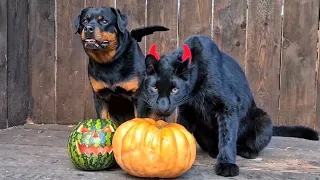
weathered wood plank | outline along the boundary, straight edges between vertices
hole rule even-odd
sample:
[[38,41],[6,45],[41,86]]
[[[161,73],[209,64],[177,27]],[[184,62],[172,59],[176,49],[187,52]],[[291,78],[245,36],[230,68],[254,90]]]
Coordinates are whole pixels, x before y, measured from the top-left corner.
[[313,0],[304,1],[298,0],[285,0],[284,5],[283,41],[281,69],[280,78],[280,113],[279,124],[287,124],[294,125],[296,124],[308,126],[313,128],[315,123],[315,118],[316,86],[315,80],[316,80],[317,42],[317,38],[319,14],[319,0]]
[[191,0],[193,1],[185,0],[181,0],[180,3],[180,19],[178,20],[179,38],[179,42],[180,46],[189,36],[196,34],[200,34],[205,35],[209,37],[211,36],[212,12],[212,0]]
[[169,28],[170,30],[169,31],[161,32],[155,32],[155,33],[151,35],[146,37],[146,52],[148,52],[152,44],[157,44],[157,51],[159,55],[167,53],[177,48],[177,43],[178,39],[177,34],[178,22],[177,24],[178,16],[177,18],[178,6],[178,2],[179,1],[175,0],[170,1],[170,5],[169,6],[167,1],[149,0],[148,0],[147,5],[147,24],[148,26],[155,25],[161,25]]
[[1,27],[0,25],[0,42],[3,42],[1,43],[0,44],[0,83],[1,81],[0,90],[0,129],[7,128],[8,124],[7,117],[7,0],[4,0],[0,1],[0,21],[2,25]]
[[[320,65],[319,67],[320,59],[320,42],[318,41],[318,61],[317,78],[317,93],[316,110],[316,114],[315,119],[316,117],[315,121],[316,125],[315,127],[318,132],[320,132]],[[318,39],[320,38],[320,31],[318,31]],[[320,22],[319,24],[319,29],[320,27]]]
[[221,50],[227,53],[237,60],[244,69],[245,65],[246,41],[246,18],[247,4],[247,0],[214,0],[214,7],[213,30],[213,38],[220,49]]
[[117,0],[86,0],[86,7],[95,7],[106,6],[115,7],[115,1]]
[[[93,95],[92,88],[89,81],[87,74],[87,68],[88,58],[89,57],[85,56],[86,60],[85,69],[85,106],[84,119],[96,118],[97,116],[93,101]],[[115,0],[86,0],[86,2],[85,6],[88,7],[101,7],[99,6],[115,7]],[[80,50],[83,51],[83,49]]]
[[55,22],[54,11],[55,1],[49,0],[29,0],[29,26],[33,28],[29,28],[29,46],[30,70],[33,104],[32,114],[30,118],[34,123],[56,123],[55,112]]
[[[146,8],[145,4],[146,0],[128,0],[124,1],[117,1],[116,7],[123,13],[127,14],[128,16],[128,23],[127,28],[129,31],[134,28],[139,28],[145,26],[145,14]],[[145,52],[145,38],[143,38],[141,43],[140,41],[139,44],[139,45],[143,53]]]
[[75,30],[73,22],[74,18],[80,13],[85,4],[83,0],[71,0],[67,1],[61,0],[57,0],[57,33],[57,69],[56,92],[56,113],[57,123],[66,124],[70,124],[84,120],[85,104],[85,82],[87,58],[83,49],[79,34],[75,34]]
[[29,77],[29,65],[28,61],[29,57],[28,48],[29,50],[28,25],[28,1],[22,0],[10,0],[7,5],[8,9],[7,13],[8,43],[8,62],[7,60],[8,74],[7,76],[8,80],[8,127],[24,124],[27,119],[29,111],[29,107],[31,92]]
[[281,10],[282,0],[263,0],[259,1],[253,0],[249,0],[248,5],[248,9],[247,48],[246,71],[251,88],[252,88],[257,105],[261,107],[268,112],[272,119],[274,124],[277,124],[279,111],[278,108],[279,84],[280,58],[281,36]]

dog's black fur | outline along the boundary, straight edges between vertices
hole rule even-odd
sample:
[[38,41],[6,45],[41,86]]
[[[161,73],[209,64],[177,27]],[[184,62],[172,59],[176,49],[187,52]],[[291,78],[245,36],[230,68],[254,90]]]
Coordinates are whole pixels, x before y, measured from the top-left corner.
[[137,42],[140,42],[143,36],[150,34],[156,31],[165,31],[170,30],[163,26],[150,26],[132,30],[130,34],[126,28],[128,22],[128,18],[126,14],[120,12],[120,10],[110,7],[99,7],[95,8],[89,7],[83,9],[81,13],[75,17],[74,24],[76,30],[81,36],[83,47],[89,58],[88,69],[88,75],[93,91],[94,103],[98,118],[110,118],[118,125],[135,117],[135,101],[134,94],[138,91],[140,74],[145,71],[144,60],[144,56]]
[[184,125],[195,137],[200,147],[208,152],[210,156],[217,159],[215,171],[218,175],[225,176],[237,176],[240,170],[236,164],[236,156],[237,154],[245,158],[256,158],[261,150],[267,146],[271,139],[272,135],[295,137],[303,138],[313,140],[320,140],[317,132],[309,128],[296,126],[290,127],[283,126],[279,127],[273,126],[270,117],[261,109],[256,106],[248,81],[242,69],[234,59],[225,53],[220,51],[214,42],[209,38],[199,35],[195,35],[188,38],[185,42],[192,52],[192,59],[190,64],[190,58],[184,61],[180,60],[184,51],[182,47],[162,57],[158,62],[153,55],[146,55],[146,73],[142,84],[138,107],[138,117],[146,117],[149,109],[161,116],[168,116],[179,106],[179,112],[178,123]]

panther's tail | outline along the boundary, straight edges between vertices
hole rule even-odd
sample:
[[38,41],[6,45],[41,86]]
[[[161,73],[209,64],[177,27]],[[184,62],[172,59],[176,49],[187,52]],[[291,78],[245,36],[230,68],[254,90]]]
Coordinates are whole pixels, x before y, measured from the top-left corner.
[[166,31],[170,29],[168,28],[163,26],[159,26],[155,25],[157,26],[149,26],[133,29],[132,29],[130,33],[133,38],[137,40],[137,42],[141,42],[142,38],[143,37],[147,35],[153,34],[153,32],[160,31]]
[[318,141],[319,140],[319,136],[318,132],[310,128],[301,126],[273,126],[273,136],[291,137],[303,138],[306,139],[310,140],[314,140]]

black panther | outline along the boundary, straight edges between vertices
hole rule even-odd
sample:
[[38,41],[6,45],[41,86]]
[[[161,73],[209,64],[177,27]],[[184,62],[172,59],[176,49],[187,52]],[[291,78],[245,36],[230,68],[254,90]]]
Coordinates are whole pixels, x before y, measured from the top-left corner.
[[150,112],[156,113],[159,117],[166,117],[171,115],[177,107],[179,109],[178,120],[177,122],[183,125],[193,134],[201,148],[209,153],[210,157],[217,158],[217,162],[215,169],[216,174],[223,176],[237,176],[240,170],[236,164],[236,155],[246,158],[256,158],[261,150],[265,148],[270,141],[272,136],[285,136],[303,138],[313,140],[319,140],[318,133],[310,128],[299,126],[273,126],[271,119],[267,113],[256,105],[254,98],[245,74],[239,64],[229,55],[219,50],[214,41],[207,37],[199,35],[193,35],[188,38],[182,46],[166,55],[161,56],[157,55],[155,44],[150,50],[145,59],[146,67],[145,74],[141,86],[141,92],[138,98],[138,117],[147,117]]

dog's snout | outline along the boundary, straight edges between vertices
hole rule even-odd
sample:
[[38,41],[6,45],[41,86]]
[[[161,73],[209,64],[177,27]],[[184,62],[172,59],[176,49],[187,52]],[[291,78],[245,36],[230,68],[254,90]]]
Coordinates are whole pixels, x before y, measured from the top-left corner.
[[86,25],[84,29],[86,33],[93,33],[94,31],[94,27],[89,25],[87,27]]

